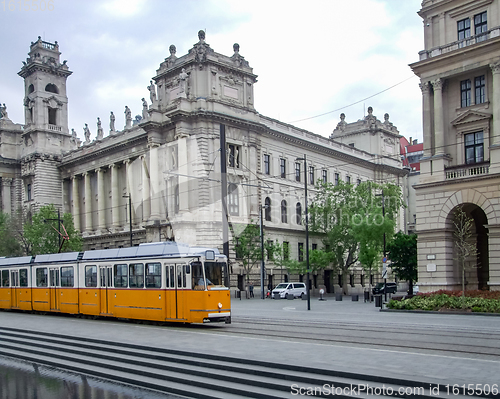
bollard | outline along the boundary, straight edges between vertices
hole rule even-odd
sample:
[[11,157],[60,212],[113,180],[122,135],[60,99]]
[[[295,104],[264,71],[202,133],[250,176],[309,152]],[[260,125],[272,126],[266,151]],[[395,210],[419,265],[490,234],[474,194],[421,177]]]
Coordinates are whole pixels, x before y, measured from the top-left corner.
[[323,298],[324,292],[323,288],[322,290],[321,288],[319,292],[320,296],[319,301],[324,301],[327,300]]

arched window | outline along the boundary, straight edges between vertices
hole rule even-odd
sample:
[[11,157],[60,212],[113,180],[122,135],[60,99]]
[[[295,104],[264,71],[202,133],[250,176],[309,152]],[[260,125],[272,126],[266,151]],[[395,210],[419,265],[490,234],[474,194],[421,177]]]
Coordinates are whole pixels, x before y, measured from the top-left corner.
[[299,225],[303,224],[302,223],[302,209],[301,204],[299,201],[296,205],[296,223]]
[[47,92],[49,92],[57,94],[59,93],[57,86],[51,83],[50,83],[46,85],[45,90]]
[[238,190],[238,188],[236,184],[230,184],[228,188],[229,211],[229,214],[232,215],[238,216],[239,214]]
[[34,85],[32,84],[30,84],[28,88],[28,94],[32,93],[33,91],[34,93]]
[[271,201],[269,197],[266,197],[265,202],[265,220],[267,221],[271,221]]
[[281,205],[281,219],[282,223],[287,223],[287,204],[286,200],[282,200]]

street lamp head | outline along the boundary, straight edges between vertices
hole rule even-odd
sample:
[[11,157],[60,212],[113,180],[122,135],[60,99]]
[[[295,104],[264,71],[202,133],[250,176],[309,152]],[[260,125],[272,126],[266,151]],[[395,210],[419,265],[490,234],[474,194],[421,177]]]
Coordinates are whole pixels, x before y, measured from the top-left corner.
[[296,158],[295,161],[303,161],[306,159],[304,158]]

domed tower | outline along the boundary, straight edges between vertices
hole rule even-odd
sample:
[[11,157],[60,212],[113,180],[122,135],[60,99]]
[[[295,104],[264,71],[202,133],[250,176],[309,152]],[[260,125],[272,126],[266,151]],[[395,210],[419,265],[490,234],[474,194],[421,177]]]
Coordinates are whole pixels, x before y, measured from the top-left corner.
[[29,56],[18,74],[25,80],[25,96],[24,100],[25,114],[25,126],[22,134],[21,155],[21,174],[23,182],[23,191],[22,200],[26,207],[26,211],[37,210],[41,205],[53,204],[57,207],[62,204],[59,166],[63,153],[75,148],[75,140],[68,132],[68,99],[66,93],[66,80],[72,73],[66,65],[66,61],[60,62],[60,55],[58,43],[43,42],[39,36],[37,41],[31,43]]

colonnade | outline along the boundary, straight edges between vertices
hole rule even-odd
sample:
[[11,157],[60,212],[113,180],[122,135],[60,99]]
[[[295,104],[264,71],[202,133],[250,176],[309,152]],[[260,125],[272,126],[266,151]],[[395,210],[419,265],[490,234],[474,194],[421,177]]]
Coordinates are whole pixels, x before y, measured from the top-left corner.
[[[71,192],[72,204],[71,211],[73,215],[75,229],[82,232],[89,232],[97,230],[104,230],[109,228],[117,229],[128,224],[128,212],[123,211],[128,207],[128,195],[131,195],[132,211],[132,219],[137,220],[136,216],[141,216],[141,222],[160,218],[160,201],[157,197],[160,191],[160,172],[158,166],[157,147],[150,147],[149,158],[143,155],[133,160],[129,159],[118,163],[114,163],[96,168],[71,177]],[[125,172],[119,173],[119,168],[125,168]],[[138,211],[138,207],[142,207],[142,216]],[[140,184],[134,180],[140,177]],[[120,205],[124,210],[120,212]],[[83,201],[79,200],[83,196]]]

